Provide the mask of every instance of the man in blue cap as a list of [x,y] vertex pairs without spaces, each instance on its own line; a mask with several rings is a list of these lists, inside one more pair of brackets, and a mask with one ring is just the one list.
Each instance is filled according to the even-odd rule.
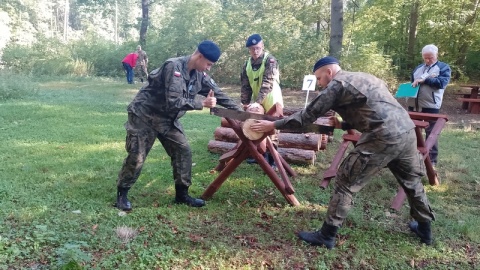
[[337,230],[343,223],[353,205],[354,194],[358,192],[370,181],[371,177],[383,168],[387,166],[404,190],[407,196],[410,207],[410,214],[415,220],[409,224],[410,229],[420,237],[420,241],[430,246],[433,242],[430,224],[434,217],[427,198],[421,179],[425,174],[423,159],[417,148],[415,130],[415,125],[404,108],[394,98],[383,81],[372,75],[359,72],[349,72],[341,70],[338,60],[333,57],[323,57],[316,62],[313,69],[318,85],[325,89],[303,110],[286,118],[274,122],[266,121],[260,121],[251,126],[252,130],[259,132],[268,132],[274,129],[294,128],[311,123],[331,109],[337,112],[345,122],[341,122],[333,116],[336,128],[349,129],[355,129],[363,133],[355,147],[343,161],[338,169],[336,179],[327,212],[327,216],[320,230],[313,232],[301,232],[297,235],[307,243],[317,246],[324,246],[330,249],[334,247]]
[[258,34],[254,34],[249,36],[246,43],[250,56],[243,66],[241,76],[241,102],[245,109],[255,103],[264,107],[264,111],[266,112],[277,103],[283,107],[283,100],[280,87],[279,72],[279,68],[278,63],[274,56],[264,50],[264,43],[261,36]]
[[[191,182],[192,160],[192,153],[179,119],[189,110],[201,110],[205,107],[210,108],[215,107],[217,103],[225,108],[237,110],[243,110],[235,102],[222,92],[215,82],[203,71],[208,71],[219,58],[221,53],[218,45],[211,41],[206,40],[200,43],[192,55],[168,59],[161,67],[154,70],[148,75],[148,83],[142,87],[128,107],[128,120],[125,125],[127,133],[126,140],[126,149],[128,154],[118,175],[116,207],[121,210],[129,211],[133,208],[127,197],[128,191],[137,180],[141,172],[144,162],[156,139],[158,139],[171,159],[176,193],[175,202],[194,207],[201,207],[206,204],[203,200],[190,197],[188,191]],[[206,97],[203,101],[197,97],[199,95]]]
[[[242,69],[241,78],[241,102],[245,110],[255,112],[260,111],[267,112],[276,104],[278,104],[277,108],[283,108],[283,99],[280,86],[279,71],[279,66],[277,61],[273,55],[264,50],[264,43],[262,37],[258,34],[252,34],[247,38],[246,45],[250,56],[245,63]],[[265,157],[271,166],[275,168],[273,157],[266,152]],[[278,145],[278,138],[273,134],[272,139],[275,145]],[[250,158],[246,161],[254,164],[254,160]],[[264,108],[262,110],[256,109],[260,106]],[[284,112],[278,112],[280,115]]]

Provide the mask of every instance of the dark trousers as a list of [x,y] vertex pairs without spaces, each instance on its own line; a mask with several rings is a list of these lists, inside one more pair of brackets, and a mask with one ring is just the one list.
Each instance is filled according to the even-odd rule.
[[134,72],[132,66],[130,66],[130,64],[122,62],[124,68],[126,72],[126,76],[128,84],[133,84]]

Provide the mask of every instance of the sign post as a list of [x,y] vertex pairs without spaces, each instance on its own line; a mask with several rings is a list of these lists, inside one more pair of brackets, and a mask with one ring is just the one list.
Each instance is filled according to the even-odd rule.
[[305,104],[305,108],[308,103],[309,91],[313,90],[313,91],[315,90],[316,80],[316,76],[314,75],[305,75],[303,82],[302,90],[307,91],[306,99]]

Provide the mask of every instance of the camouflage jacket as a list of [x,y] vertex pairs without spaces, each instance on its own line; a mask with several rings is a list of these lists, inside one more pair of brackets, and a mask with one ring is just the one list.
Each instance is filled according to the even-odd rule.
[[190,56],[176,58],[168,59],[161,67],[154,70],[148,75],[148,84],[142,87],[127,108],[128,112],[133,113],[161,133],[167,132],[173,125],[183,132],[182,126],[177,120],[185,114],[189,110],[203,110],[202,98],[197,95],[206,96],[212,88],[218,104],[228,109],[243,110],[235,102],[226,95],[206,73],[193,70],[189,74],[187,66]]
[[[261,104],[267,95],[273,90],[273,86],[275,78],[279,78],[279,67],[277,61],[273,55],[269,54],[267,57],[265,64],[265,71],[263,75],[263,79],[261,88],[258,95],[257,100],[253,101]],[[241,76],[241,103],[245,105],[250,104],[252,101],[252,89],[249,82],[246,69],[247,61],[251,61],[250,57],[245,63],[242,69]],[[257,70],[261,65],[264,57],[264,53],[260,57],[251,63],[253,70]]]
[[294,128],[304,124],[311,123],[331,109],[337,112],[351,127],[360,131],[362,135],[358,143],[373,140],[388,141],[416,127],[405,109],[400,105],[389,91],[385,83],[377,77],[369,74],[357,72],[349,72],[341,70],[336,74],[331,82],[327,86],[305,109],[291,116],[275,122],[275,127],[279,129],[286,128]]
[[137,64],[139,66],[146,66],[148,63],[148,58],[146,52],[144,50],[140,50],[136,52],[138,53]]

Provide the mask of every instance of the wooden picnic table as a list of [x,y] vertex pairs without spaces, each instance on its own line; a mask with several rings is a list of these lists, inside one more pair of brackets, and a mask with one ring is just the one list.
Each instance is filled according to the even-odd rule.
[[478,98],[479,93],[480,85],[464,84],[465,85],[460,85],[460,87],[469,88],[471,89],[470,98]]
[[[430,186],[431,185],[438,185],[439,181],[437,174],[431,163],[429,152],[438,139],[438,137],[448,120],[447,115],[439,114],[434,114],[414,112],[408,112],[410,117],[415,124],[415,131],[417,139],[417,148],[423,157]],[[343,140],[329,168],[324,172],[322,181],[319,187],[326,188],[333,177],[336,176],[339,164],[340,164],[350,143],[354,145],[360,139],[361,133],[356,132],[353,130],[349,130],[343,136]],[[401,207],[406,199],[406,195],[402,187],[399,187],[396,195],[392,201],[391,208],[398,211]],[[425,141],[422,130],[429,126],[429,121],[436,121],[436,122],[429,136]]]
[[480,113],[480,98],[479,93],[480,85],[466,84],[462,85],[459,86],[466,88],[470,88],[470,94],[464,94],[463,98],[458,98],[458,100],[463,102],[462,107],[462,108],[467,109],[469,113],[477,114]]

